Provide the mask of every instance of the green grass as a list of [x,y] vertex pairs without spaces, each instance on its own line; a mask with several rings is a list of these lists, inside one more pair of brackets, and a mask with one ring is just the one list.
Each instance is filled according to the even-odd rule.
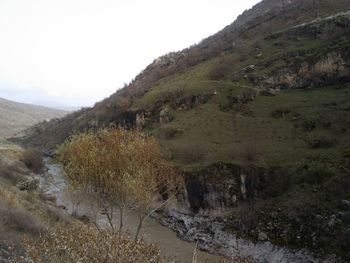
[[[281,93],[274,97],[259,97],[248,105],[240,112],[233,111],[225,112],[221,111],[217,103],[218,97],[214,97],[210,102],[187,111],[173,111],[174,120],[168,124],[162,126],[155,123],[149,127],[148,131],[159,138],[166,149],[170,151],[175,163],[186,169],[205,166],[211,163],[220,161],[245,165],[251,161],[260,166],[300,166],[311,160],[320,161],[331,158],[331,163],[340,164],[343,159],[342,155],[346,146],[350,146],[348,140],[349,133],[346,120],[350,120],[350,114],[348,110],[350,98],[350,89],[349,85],[340,89],[338,87],[318,88],[310,90],[294,90]],[[313,149],[306,143],[309,138],[317,137],[320,133],[336,137],[338,142],[332,147]],[[165,129],[175,129],[181,132],[170,139],[162,135]],[[312,131],[305,130],[305,125],[311,118],[316,122],[315,127]],[[281,117],[274,117],[273,112],[282,110],[288,109],[289,113]],[[331,122],[331,127],[323,127],[328,125],[326,121]]]
[[[252,73],[257,76],[273,75],[276,70],[287,67],[291,60],[286,54],[290,52],[299,52],[302,61],[323,55],[330,46],[342,48],[349,45],[349,38],[344,36],[330,42],[309,38],[289,39],[289,35],[281,33],[275,38],[266,38],[258,44],[263,56],[258,58],[251,48],[232,51],[188,69],[173,76],[162,79],[132,105],[132,110],[153,109],[157,103],[161,105],[165,98],[181,99],[194,95],[213,94],[208,102],[187,110],[171,109],[172,120],[169,124],[161,125],[154,121],[148,125],[147,131],[157,137],[168,151],[174,162],[182,168],[188,170],[206,166],[215,162],[224,162],[245,165],[253,164],[261,166],[278,166],[301,167],[308,163],[321,164],[325,161],[341,169],[346,147],[350,147],[348,139],[350,114],[350,85],[298,90],[289,90],[272,97],[260,96],[239,109],[230,108],[230,98],[239,95],[242,90],[254,85],[244,78],[244,69],[251,64],[258,65]],[[230,61],[231,73],[223,80],[210,80],[210,70],[223,60]],[[334,139],[334,143],[326,147],[317,145]]]

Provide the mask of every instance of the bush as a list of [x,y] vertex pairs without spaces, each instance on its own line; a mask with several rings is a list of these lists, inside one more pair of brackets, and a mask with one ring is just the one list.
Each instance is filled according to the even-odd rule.
[[172,139],[182,134],[182,130],[178,128],[174,127],[164,127],[160,129],[160,132],[159,136],[164,139]]
[[9,260],[3,262],[17,262],[11,260],[17,255],[21,255],[23,252],[23,248],[21,242],[21,235],[26,234],[31,236],[35,236],[45,229],[42,224],[39,220],[24,209],[19,207],[17,197],[9,192],[10,191],[0,189],[0,263],[1,261],[1,256],[2,256]]
[[232,70],[230,61],[224,60],[221,61],[215,65],[214,66],[209,73],[209,78],[212,80],[219,80],[227,78],[229,74],[230,74]]
[[305,131],[311,131],[315,129],[316,127],[316,121],[312,119],[305,119],[304,121],[303,119],[302,126]]
[[19,175],[18,171],[18,167],[14,165],[0,165],[0,178],[3,178],[9,181],[11,184],[15,185],[23,178]]
[[140,240],[133,242],[129,237],[119,233],[102,229],[98,230],[90,226],[82,225],[72,227],[62,226],[46,234],[41,235],[39,239],[34,239],[26,237],[23,241],[28,257],[26,262],[32,260],[37,263],[46,262],[69,262],[74,263],[78,262],[85,263],[94,263],[103,262],[107,263],[150,262],[162,262],[159,249],[154,245],[148,245]]
[[291,114],[291,110],[287,108],[278,108],[271,112],[271,116],[274,118],[281,118],[289,114],[290,112]]
[[326,166],[320,164],[320,166],[318,167],[313,167],[308,170],[303,178],[305,182],[312,185],[319,184],[320,184],[328,180],[334,176],[334,173]]
[[28,149],[23,152],[21,157],[20,160],[25,164],[27,168],[31,170],[35,173],[39,173],[43,167],[44,165],[43,160],[41,155],[37,150],[33,149]]
[[247,88],[243,89],[240,93],[239,96],[241,103],[246,103],[250,101],[254,100],[257,95],[257,91],[255,89],[251,88]]
[[39,234],[44,228],[40,221],[39,221],[28,212],[26,210],[8,205],[8,204],[1,201],[0,204],[0,223],[6,231],[10,232],[21,233],[25,233],[33,235]]
[[309,136],[307,139],[307,144],[308,144],[310,148],[315,149],[331,148],[332,147],[336,144],[336,139],[332,136],[328,134],[319,134],[317,135]]

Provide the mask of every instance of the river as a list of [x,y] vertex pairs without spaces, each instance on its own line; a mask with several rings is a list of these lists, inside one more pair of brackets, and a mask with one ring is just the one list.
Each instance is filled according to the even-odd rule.
[[[101,210],[96,199],[83,193],[74,193],[67,190],[67,186],[64,179],[61,166],[53,162],[49,159],[45,159],[45,161],[48,171],[41,180],[40,185],[43,191],[46,193],[56,197],[56,205],[65,209],[68,214],[72,214],[73,211],[80,216],[86,215],[88,217],[95,218],[100,226],[107,226],[108,222],[105,216],[101,215]],[[148,218],[144,223],[141,232],[141,237],[147,242],[154,243],[159,246],[164,256],[171,259],[170,262],[192,262],[195,245],[194,243],[184,241],[178,238],[175,232],[162,225],[156,220],[152,218]],[[138,215],[133,211],[127,211],[124,217],[124,230],[127,230],[131,234],[135,233],[138,222]],[[198,262],[220,262],[220,256],[213,255],[202,251],[198,251]],[[115,209],[113,221],[118,226],[119,214],[116,207]]]

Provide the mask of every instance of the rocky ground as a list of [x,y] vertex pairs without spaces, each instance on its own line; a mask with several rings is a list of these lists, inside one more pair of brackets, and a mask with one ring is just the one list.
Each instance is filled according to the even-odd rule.
[[185,240],[193,242],[198,242],[198,246],[202,249],[214,253],[219,253],[231,257],[239,256],[252,258],[256,262],[270,262],[274,263],[287,262],[342,262],[342,260],[334,256],[318,256],[306,249],[290,249],[285,247],[274,245],[268,241],[268,235],[259,229],[257,241],[251,241],[227,231],[226,228],[229,223],[228,220],[218,217],[202,216],[182,213],[174,210],[171,210],[154,216],[163,224],[177,232],[178,236]]

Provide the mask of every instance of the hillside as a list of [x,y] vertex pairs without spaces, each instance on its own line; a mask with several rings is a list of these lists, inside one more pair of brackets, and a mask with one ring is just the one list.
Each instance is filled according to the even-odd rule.
[[0,98],[0,138],[11,137],[31,126],[43,121],[62,117],[67,114],[67,112],[59,110],[46,107],[20,103]]
[[265,0],[245,12],[232,24],[198,44],[180,52],[171,53],[157,59],[143,71],[128,85],[94,106],[71,114],[62,119],[41,124],[29,130],[19,142],[51,152],[74,132],[100,128],[112,124],[132,128],[137,128],[157,137],[173,163],[186,172],[188,201],[194,213],[206,210],[234,209],[225,218],[226,230],[257,241],[268,240],[275,244],[296,248],[308,248],[320,254],[335,254],[349,260],[350,237],[349,226],[350,170],[350,3],[346,0],[291,0],[287,1]]

